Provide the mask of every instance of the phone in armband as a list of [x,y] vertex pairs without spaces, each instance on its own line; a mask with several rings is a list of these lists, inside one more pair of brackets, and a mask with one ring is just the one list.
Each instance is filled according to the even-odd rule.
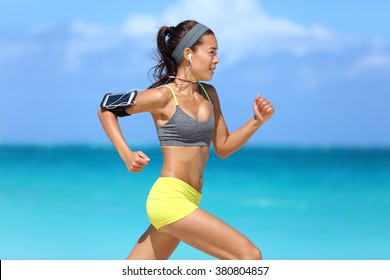
[[131,115],[125,112],[126,107],[130,106],[135,104],[135,99],[137,95],[137,90],[131,90],[129,91],[117,93],[109,93],[105,94],[101,102],[100,106],[102,109],[110,111],[117,115],[121,117]]

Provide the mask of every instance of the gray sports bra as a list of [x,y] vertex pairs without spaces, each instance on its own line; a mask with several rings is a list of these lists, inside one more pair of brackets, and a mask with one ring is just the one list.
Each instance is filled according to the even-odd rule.
[[176,105],[176,109],[170,120],[166,123],[160,126],[156,126],[157,133],[161,146],[210,146],[211,141],[214,131],[215,122],[214,119],[213,105],[203,85],[199,83],[199,84],[210,102],[212,108],[210,117],[205,121],[201,122],[196,120],[183,111],[178,104],[174,90],[169,85],[165,85],[170,89],[174,98]]

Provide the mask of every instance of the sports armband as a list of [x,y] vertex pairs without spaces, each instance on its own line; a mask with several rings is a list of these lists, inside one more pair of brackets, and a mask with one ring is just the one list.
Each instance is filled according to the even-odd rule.
[[100,107],[105,110],[107,110],[113,113],[117,116],[121,117],[132,115],[126,112],[126,108],[135,104],[135,99],[137,95],[137,91],[136,90],[132,90],[130,91],[118,93],[109,93],[105,94],[101,102]]

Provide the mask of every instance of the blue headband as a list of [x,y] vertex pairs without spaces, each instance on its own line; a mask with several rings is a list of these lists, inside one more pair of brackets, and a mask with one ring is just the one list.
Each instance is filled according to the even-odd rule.
[[205,26],[200,23],[197,23],[191,30],[186,33],[186,34],[176,47],[172,53],[171,55],[175,60],[178,64],[179,64],[183,57],[183,52],[185,48],[189,48],[193,46],[195,43],[209,28]]

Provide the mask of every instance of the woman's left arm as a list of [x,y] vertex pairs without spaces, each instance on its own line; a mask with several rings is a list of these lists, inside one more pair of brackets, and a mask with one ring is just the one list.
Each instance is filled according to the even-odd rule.
[[215,129],[213,139],[213,143],[214,149],[217,155],[222,158],[226,158],[227,157],[242,147],[259,128],[272,117],[275,111],[273,105],[267,100],[257,95],[253,103],[253,108],[254,116],[240,128],[230,134],[222,114],[218,97],[214,88],[209,86],[213,101],[215,118]]

